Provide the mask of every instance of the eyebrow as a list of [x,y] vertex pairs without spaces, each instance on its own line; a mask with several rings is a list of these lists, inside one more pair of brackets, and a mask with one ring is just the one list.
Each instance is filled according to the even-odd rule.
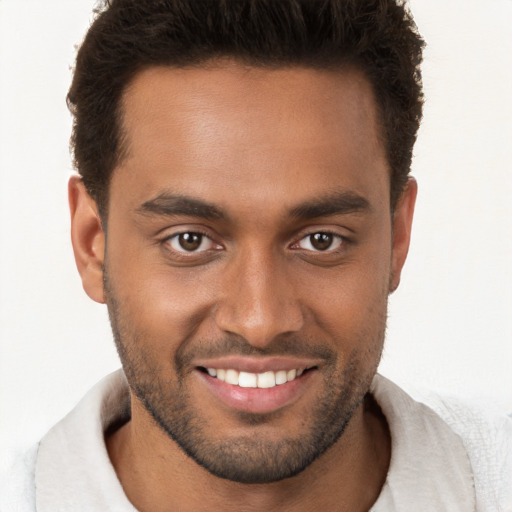
[[163,193],[143,203],[136,211],[142,214],[154,214],[168,216],[186,215],[201,218],[208,220],[216,220],[225,219],[226,215],[219,208],[212,204],[196,199],[179,195]]
[[370,212],[372,209],[368,200],[360,195],[350,191],[343,191],[334,193],[330,195],[309,201],[295,207],[290,212],[292,217],[303,220],[308,220],[321,217],[345,214]]
[[[182,215],[200,218],[207,220],[223,220],[228,217],[222,210],[213,204],[187,196],[163,193],[143,203],[136,211],[143,215],[177,216]],[[353,192],[341,191],[300,204],[292,208],[289,212],[290,217],[302,220],[308,220],[321,217],[372,211],[367,199]]]

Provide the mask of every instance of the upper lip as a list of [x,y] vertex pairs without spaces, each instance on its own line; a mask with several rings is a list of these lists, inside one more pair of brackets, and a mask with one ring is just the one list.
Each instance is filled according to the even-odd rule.
[[321,365],[321,359],[293,357],[289,356],[256,357],[246,356],[222,356],[224,357],[200,359],[194,361],[195,366],[204,368],[225,369],[233,369],[240,371],[251,373],[263,373],[269,371],[274,371],[298,369],[307,369]]

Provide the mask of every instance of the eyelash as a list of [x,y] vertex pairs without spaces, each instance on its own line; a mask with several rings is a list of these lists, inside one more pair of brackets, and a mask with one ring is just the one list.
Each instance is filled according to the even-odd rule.
[[311,245],[311,238],[315,235],[328,235],[333,238],[332,243],[334,243],[337,239],[339,243],[338,246],[334,248],[328,248],[324,250],[305,249],[306,251],[319,254],[332,254],[337,252],[347,244],[348,242],[347,238],[339,234],[329,230],[315,230],[317,231],[310,232],[301,237],[298,241],[293,244],[292,243],[292,247],[297,246],[297,250],[303,249],[298,245],[305,240],[309,240],[309,244]]
[[201,246],[204,242],[204,239],[208,239],[212,245],[215,245],[221,248],[220,244],[216,244],[208,233],[204,232],[199,229],[192,230],[187,230],[179,232],[167,237],[162,240],[163,244],[168,245],[173,252],[181,257],[187,258],[198,254],[202,254],[212,249],[199,251],[195,250],[191,251],[187,251],[183,247],[182,250],[172,247],[172,242],[175,240],[179,240],[179,237],[185,235],[196,235],[202,237],[200,244]]
[[[162,240],[162,243],[168,246],[167,250],[171,251],[180,258],[190,258],[199,254],[211,253],[212,249],[214,251],[222,250],[222,246],[214,241],[209,234],[199,229],[193,229],[179,232],[167,237]],[[321,254],[327,255],[339,252],[349,241],[346,237],[329,230],[317,230],[305,234],[297,241],[290,245],[290,248],[294,250],[303,250],[310,253]],[[301,242],[309,240],[309,244],[311,247],[311,238],[315,235],[330,235],[333,239],[331,243],[334,244],[338,241],[338,245],[334,248],[329,247],[324,250],[311,248],[313,249],[300,247]],[[190,251],[188,251],[182,247],[180,248],[173,247],[173,241],[179,241],[179,236],[188,235],[194,235],[202,237],[198,248]],[[198,250],[207,238],[212,245],[217,247],[206,249]]]

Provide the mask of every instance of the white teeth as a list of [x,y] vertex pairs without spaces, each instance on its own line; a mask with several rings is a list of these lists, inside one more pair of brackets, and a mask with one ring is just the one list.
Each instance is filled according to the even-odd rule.
[[231,369],[227,369],[229,370],[226,370],[225,378],[225,382],[229,384],[236,385],[238,385],[239,381],[239,372],[235,370]]
[[264,373],[258,374],[258,387],[261,388],[271,388],[275,386],[276,382],[275,373],[271,371],[269,371]]
[[285,371],[277,371],[275,375],[275,381],[276,385],[280,385],[286,383],[287,381],[287,372]]
[[257,387],[257,375],[252,373],[244,372],[240,372],[238,385],[241,387],[249,387],[253,388]]
[[294,369],[287,371],[287,380],[290,381],[295,379],[296,377],[297,371]]
[[232,385],[237,385],[246,388],[259,388],[266,389],[292,381],[304,373],[304,369],[281,370],[276,372],[270,371],[258,374],[234,370],[235,369],[224,369],[206,368],[209,375]]

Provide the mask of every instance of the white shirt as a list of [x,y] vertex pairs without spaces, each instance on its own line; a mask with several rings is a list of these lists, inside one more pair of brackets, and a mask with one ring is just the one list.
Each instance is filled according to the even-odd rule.
[[[461,406],[437,401],[433,409],[414,400],[396,385],[378,374],[372,385],[371,392],[387,418],[392,440],[392,454],[388,475],[380,495],[370,512],[443,512],[512,512],[512,418],[502,418],[493,422],[485,421],[477,414]],[[129,390],[122,370],[108,376],[90,390],[77,406],[60,422],[18,463],[0,491],[0,512],[137,512],[124,493],[108,456],[104,440],[104,433],[108,427],[129,418]]]

